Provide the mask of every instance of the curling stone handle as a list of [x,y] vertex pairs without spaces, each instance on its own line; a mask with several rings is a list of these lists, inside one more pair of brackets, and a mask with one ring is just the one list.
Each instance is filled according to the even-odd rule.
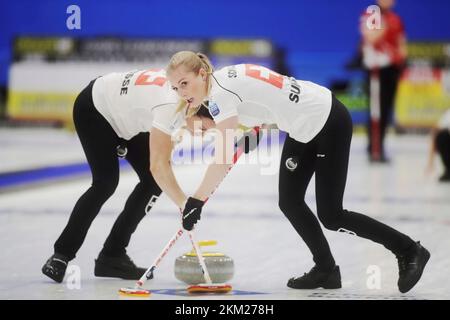
[[197,242],[200,247],[205,246],[212,246],[217,245],[217,240],[201,240]]
[[[209,246],[213,246],[218,244],[217,240],[202,240],[198,241],[198,246],[200,247]],[[194,249],[192,249],[190,253],[191,254],[196,255]]]

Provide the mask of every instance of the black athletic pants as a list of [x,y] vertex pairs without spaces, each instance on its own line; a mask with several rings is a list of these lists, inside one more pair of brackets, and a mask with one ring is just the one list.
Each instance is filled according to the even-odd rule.
[[[381,68],[379,71],[380,95],[380,124],[379,122],[380,130],[380,150],[383,157],[385,155],[384,142],[387,128],[392,117],[398,83],[402,68],[395,66],[388,66],[390,67]],[[369,115],[367,123],[368,143],[367,151],[370,154],[372,146],[373,132],[371,129],[371,120]],[[367,74],[370,80],[370,73]],[[368,85],[369,91],[371,87]],[[370,90],[369,93],[370,98]]]
[[[119,163],[116,148],[120,144],[120,139],[110,125],[94,106],[92,98],[92,87],[95,79],[80,93],[75,102],[73,112],[73,117],[76,129],[92,173],[92,185],[79,199],[74,207],[68,222],[65,228],[54,246],[55,252],[67,256],[70,260],[75,257],[85,238],[91,224],[103,205],[114,192],[119,182]],[[125,253],[132,234],[136,229],[139,222],[151,208],[161,191],[150,172],[149,153],[149,133],[141,133],[127,142],[128,152],[126,158],[138,176],[140,180],[128,198],[122,212],[117,219],[107,239],[104,244],[103,253],[110,256],[117,256]]]
[[328,270],[334,266],[335,262],[326,239],[319,224],[318,220],[305,202],[305,194],[312,175],[315,173],[317,211],[319,219],[326,228],[331,230],[346,232],[368,239],[383,245],[395,254],[400,255],[409,249],[414,243],[412,239],[388,226],[361,214],[343,209],[343,198],[346,181],[352,132],[352,120],[345,106],[333,96],[331,112],[323,129],[313,140],[306,144],[298,142],[288,136],[284,144],[281,160],[279,183],[279,204],[280,208],[307,245],[313,255],[313,260],[319,269]]
[[447,129],[442,129],[438,131],[438,132],[435,139],[436,148],[440,156],[445,169],[445,174],[450,174],[450,131]]

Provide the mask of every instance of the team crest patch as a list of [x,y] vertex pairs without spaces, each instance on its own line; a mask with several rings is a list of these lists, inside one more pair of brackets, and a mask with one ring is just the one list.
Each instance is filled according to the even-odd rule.
[[220,110],[216,103],[211,103],[213,104],[209,104],[209,108],[210,114],[214,117],[216,117],[220,112]]

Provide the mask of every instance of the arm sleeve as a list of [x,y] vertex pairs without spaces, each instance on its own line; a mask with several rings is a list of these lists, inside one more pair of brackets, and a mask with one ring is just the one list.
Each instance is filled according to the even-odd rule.
[[179,114],[176,113],[176,105],[167,105],[169,106],[164,106],[157,108],[153,111],[153,121],[152,126],[156,128],[169,135],[173,133],[176,128],[177,124],[179,121]]
[[231,93],[223,92],[213,97],[209,104],[209,111],[213,118],[216,124],[233,116],[238,116],[237,105],[241,102],[238,97]]

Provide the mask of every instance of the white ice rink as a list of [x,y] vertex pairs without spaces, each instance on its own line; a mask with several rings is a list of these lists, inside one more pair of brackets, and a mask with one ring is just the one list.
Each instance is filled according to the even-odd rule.
[[[381,246],[370,241],[342,233],[324,231],[341,271],[344,288],[337,290],[294,290],[286,286],[288,278],[308,272],[313,264],[309,250],[277,207],[277,187],[278,175],[261,175],[259,165],[238,163],[232,170],[203,210],[202,217],[197,229],[197,239],[216,239],[220,244],[215,248],[234,258],[235,274],[230,283],[235,291],[225,295],[203,296],[186,296],[185,285],[174,277],[174,259],[191,249],[187,236],[182,237],[155,272],[155,279],[148,281],[145,287],[152,290],[152,295],[146,299],[420,299],[450,299],[450,280],[447,272],[450,268],[450,184],[437,183],[438,170],[431,178],[424,175],[428,146],[428,137],[391,135],[387,139],[389,155],[392,159],[391,165],[368,165],[364,151],[366,139],[362,136],[354,136],[344,203],[344,207],[380,220],[420,241],[432,254],[421,280],[408,294],[400,294],[397,288],[398,267],[394,255]],[[62,230],[77,199],[90,185],[90,177],[25,189],[0,193],[0,299],[129,299],[117,295],[118,288],[133,285],[134,281],[99,278],[94,277],[94,260],[137,179],[131,170],[122,171],[119,187],[94,221],[82,247],[73,261],[71,272],[64,283],[58,284],[41,274],[41,266],[52,253],[53,244]],[[11,130],[1,129],[0,134],[2,160],[1,171],[19,170],[31,162],[37,166],[52,163],[68,163],[83,159],[76,136],[65,132],[49,130]],[[138,265],[148,267],[180,225],[179,212],[164,194],[137,228],[127,252]],[[176,167],[176,174],[187,193],[194,190],[205,167],[198,165]],[[307,201],[315,212],[314,178],[307,193]],[[73,280],[78,269],[81,277],[79,289]]]

